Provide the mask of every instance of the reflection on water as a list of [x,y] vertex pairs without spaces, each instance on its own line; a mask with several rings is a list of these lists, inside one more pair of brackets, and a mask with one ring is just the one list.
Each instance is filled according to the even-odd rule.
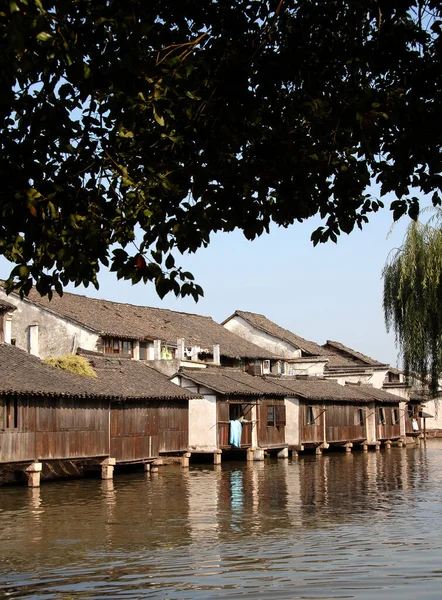
[[114,481],[82,480],[44,484],[39,490],[20,487],[0,489],[0,597],[57,599],[76,598],[155,598],[159,599],[250,598],[340,598],[366,600],[379,593],[384,598],[439,598],[442,573],[442,441],[434,440],[422,448],[394,449],[380,453],[328,454],[262,463],[226,463],[219,467],[165,468],[157,474],[117,475]]

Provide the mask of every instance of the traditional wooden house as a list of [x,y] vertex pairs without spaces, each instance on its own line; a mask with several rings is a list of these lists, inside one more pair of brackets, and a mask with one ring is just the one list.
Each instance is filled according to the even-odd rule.
[[4,289],[0,285],[0,300],[14,305],[16,309],[11,326],[11,336],[17,346],[42,358],[76,352],[79,348],[112,356],[126,357],[156,362],[156,367],[172,375],[182,363],[197,367],[199,363],[211,363],[229,366],[262,365],[264,361],[270,373],[270,364],[278,360],[278,356],[230,332],[209,317],[169,310],[113,302],[65,292],[62,297],[54,295],[51,301],[32,290],[27,298],[22,299],[15,293],[6,296]]
[[117,463],[128,463],[143,462],[163,455],[182,455],[188,452],[188,430],[189,416],[188,405],[189,399],[198,399],[198,396],[171,383],[166,376],[141,361],[135,361],[125,358],[117,358],[88,353],[88,359],[97,374],[100,386],[119,398],[110,400],[110,455],[115,458]]
[[0,471],[7,480],[18,473],[27,473],[29,485],[39,486],[41,471],[44,476],[71,469],[77,473],[88,467],[101,467],[103,478],[112,478],[114,464],[141,462],[146,464],[156,459],[163,453],[185,454],[187,449],[188,399],[196,396],[175,386],[162,374],[141,363],[121,360],[118,365],[111,360],[102,359],[94,360],[98,375],[97,379],[82,377],[44,364],[38,359],[11,345],[0,344]]
[[[294,405],[290,412],[294,413],[291,420],[296,420],[299,425],[298,432],[298,440],[290,446],[292,450],[316,449],[317,453],[330,447],[345,447],[349,452],[353,446],[360,446],[367,450],[369,446],[378,447],[381,442],[390,443],[403,438],[399,421],[399,405],[401,399],[371,386],[355,385],[343,386],[324,378],[271,376],[266,378],[287,391],[291,397],[286,399],[286,403]],[[393,417],[398,419],[397,426],[392,424]],[[378,425],[381,416],[383,420],[382,426]]]
[[[285,401],[286,391],[259,377],[255,377],[236,369],[228,368],[207,368],[202,370],[190,369],[181,369],[173,379],[175,383],[201,396],[202,400],[189,400],[189,452],[196,454],[205,453],[213,453],[215,463],[220,462],[222,452],[235,451],[244,452],[249,460],[262,460],[265,451],[278,454],[281,458],[288,455],[286,436],[286,414]],[[241,433],[236,444],[232,439],[232,428],[241,421]]]

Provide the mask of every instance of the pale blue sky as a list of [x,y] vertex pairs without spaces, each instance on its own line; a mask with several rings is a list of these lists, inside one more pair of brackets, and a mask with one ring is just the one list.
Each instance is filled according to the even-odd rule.
[[[277,323],[303,337],[323,344],[328,339],[336,340],[382,361],[397,365],[397,354],[393,335],[386,333],[382,308],[382,269],[390,249],[400,246],[409,218],[404,216],[386,239],[392,223],[392,213],[386,208],[370,216],[370,221],[362,231],[356,230],[349,235],[341,235],[337,245],[329,243],[314,248],[310,240],[311,233],[320,223],[318,218],[284,229],[274,227],[270,234],[252,242],[247,241],[239,232],[214,235],[208,248],[189,256],[182,257],[181,265],[194,274],[196,282],[204,288],[205,296],[196,305],[192,298],[177,299],[172,295],[162,301],[156,296],[153,286],[140,284],[133,286],[129,282],[116,280],[114,273],[103,272],[100,278],[100,290],[69,287],[69,291],[111,300],[209,315],[219,322],[223,320],[237,309],[261,313]],[[9,272],[9,262],[0,259],[0,277],[5,278]]]

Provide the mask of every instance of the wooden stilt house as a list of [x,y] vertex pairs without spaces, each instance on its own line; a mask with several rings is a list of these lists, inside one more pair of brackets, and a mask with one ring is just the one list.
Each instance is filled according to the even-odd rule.
[[77,475],[86,467],[101,467],[103,479],[112,477],[113,465],[120,463],[148,462],[157,458],[163,453],[186,453],[188,443],[188,400],[195,395],[172,384],[165,376],[142,363],[128,360],[97,359],[94,365],[98,375],[97,379],[77,375],[43,364],[39,359],[7,344],[0,344],[0,474],[0,480],[11,480],[18,474],[27,474],[30,486],[39,485],[41,471],[43,476],[57,474],[57,465],[65,473],[67,464]]
[[[240,451],[258,451],[254,458],[261,459],[264,451],[281,452],[288,449],[285,437],[286,415],[284,399],[286,395],[285,391],[260,377],[254,377],[235,368],[183,369],[174,377],[174,381],[183,387],[203,397],[203,401],[191,400],[189,405],[190,451],[194,453]],[[241,420],[241,438],[239,445],[232,445],[230,438],[232,421]]]

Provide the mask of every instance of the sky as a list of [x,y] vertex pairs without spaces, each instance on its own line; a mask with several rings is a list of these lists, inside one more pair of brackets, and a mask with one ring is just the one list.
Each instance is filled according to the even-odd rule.
[[[342,234],[336,244],[330,242],[313,247],[309,236],[321,223],[317,217],[285,229],[274,227],[269,234],[250,242],[239,232],[213,235],[209,246],[192,255],[178,256],[177,262],[195,276],[195,281],[204,288],[204,297],[196,304],[192,298],[176,298],[173,294],[160,301],[151,283],[146,286],[142,283],[132,286],[130,282],[117,280],[113,273],[104,270],[99,277],[100,289],[69,286],[68,291],[115,301],[207,315],[220,323],[236,310],[261,313],[281,326],[305,338],[322,344],[329,340],[338,341],[383,362],[399,367],[393,333],[386,333],[382,305],[382,270],[389,252],[401,245],[409,220],[405,216],[392,228],[392,214],[387,207],[370,216],[362,231],[355,229],[350,235]],[[0,278],[6,278],[13,265],[0,258]]]

